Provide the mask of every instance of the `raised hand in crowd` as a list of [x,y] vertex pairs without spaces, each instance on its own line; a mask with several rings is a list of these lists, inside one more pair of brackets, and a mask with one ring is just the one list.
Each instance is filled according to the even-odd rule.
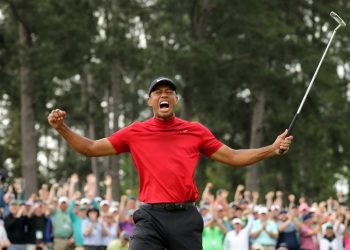
[[69,200],[75,200],[78,198],[74,197],[76,187],[79,181],[79,177],[78,174],[75,173],[71,175],[69,183],[68,196]]
[[211,193],[212,187],[213,189],[213,184],[209,182],[210,183],[207,183],[205,188],[202,194],[202,202],[207,202],[209,203],[210,201],[211,199],[212,201],[214,196]]
[[249,203],[250,203],[252,199],[251,200],[251,195],[252,195],[251,191],[247,190],[245,190],[243,194],[243,199]]
[[254,207],[258,204],[259,196],[259,192],[254,191],[252,194],[253,199],[252,202],[252,206]]
[[273,199],[275,195],[275,192],[273,191],[269,191],[265,196],[266,202],[266,206],[267,208],[271,208],[271,207],[273,204]]
[[240,184],[239,184],[236,189],[234,198],[234,202],[237,204],[239,204],[242,198],[242,192],[243,192],[245,188],[244,185]]
[[283,207],[283,192],[279,190],[280,191],[276,191],[276,198],[274,204],[280,207],[280,208]]

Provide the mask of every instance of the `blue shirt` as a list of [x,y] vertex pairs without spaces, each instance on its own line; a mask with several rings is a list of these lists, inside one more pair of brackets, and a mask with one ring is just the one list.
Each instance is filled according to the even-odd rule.
[[82,229],[84,240],[84,245],[91,246],[103,246],[104,242],[103,241],[103,230],[102,226],[99,222],[95,222],[95,223],[92,230],[90,235],[86,236],[85,237],[84,233],[91,223],[91,222],[88,218],[82,221]]
[[[253,243],[258,243],[264,245],[268,245],[275,246],[277,242],[277,239],[273,238],[264,230],[263,230],[257,238],[253,239]],[[268,220],[266,226],[267,231],[272,232],[270,233],[278,234],[278,229],[277,225],[274,221],[270,220]],[[251,233],[254,233],[260,230],[261,230],[262,226],[261,221],[259,220],[255,220],[252,228]]]

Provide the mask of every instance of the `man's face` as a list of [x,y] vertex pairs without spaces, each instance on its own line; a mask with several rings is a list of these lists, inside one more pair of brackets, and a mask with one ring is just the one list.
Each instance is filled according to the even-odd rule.
[[62,202],[59,204],[59,208],[63,211],[66,211],[68,207],[68,204],[66,202]]
[[326,231],[326,236],[330,238],[332,238],[334,235],[333,229],[331,228],[327,228]]
[[175,108],[178,101],[178,98],[175,91],[169,86],[166,84],[159,84],[161,85],[157,86],[148,99],[148,104],[153,110],[154,116],[162,120],[167,120],[173,117]]
[[234,229],[236,232],[240,232],[242,228],[242,225],[238,223],[234,223],[233,225]]
[[9,208],[10,209],[10,213],[15,214],[17,213],[18,209],[18,205],[16,204],[11,204]]
[[262,213],[259,215],[259,219],[262,221],[267,221],[268,219],[268,215],[266,213]]

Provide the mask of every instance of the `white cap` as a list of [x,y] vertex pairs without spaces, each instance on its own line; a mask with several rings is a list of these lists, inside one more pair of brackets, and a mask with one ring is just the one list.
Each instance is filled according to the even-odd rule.
[[110,207],[108,211],[108,213],[112,214],[113,213],[118,211],[118,208],[114,207]]
[[278,205],[272,205],[271,208],[271,210],[278,210],[279,211],[280,210],[280,206]]
[[110,204],[108,200],[102,200],[100,203],[100,207],[105,206],[103,205],[108,205],[109,207]]
[[310,212],[316,212],[317,210],[317,208],[313,207],[311,207],[309,211]]
[[61,196],[58,201],[59,204],[64,203],[68,203],[68,198],[65,196]]
[[243,225],[243,223],[241,219],[239,218],[235,218],[232,220],[232,224],[238,224]]
[[87,198],[82,198],[80,201],[80,205],[87,205],[85,204],[89,205],[90,204],[90,200]]
[[98,203],[102,201],[103,199],[99,196],[95,197],[94,200]]
[[111,204],[112,207],[119,207],[119,205],[120,205],[118,201],[113,201]]
[[258,213],[261,214],[267,214],[268,213],[268,209],[265,207],[260,207]]

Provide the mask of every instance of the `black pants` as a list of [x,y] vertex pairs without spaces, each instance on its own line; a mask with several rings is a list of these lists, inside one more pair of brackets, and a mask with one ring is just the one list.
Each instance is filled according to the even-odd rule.
[[141,206],[141,208],[135,212],[133,216],[135,223],[134,233],[131,237],[129,248],[129,250],[178,250],[202,250],[202,241],[203,221],[202,217],[195,207],[189,207],[179,210],[171,210],[171,211],[162,209],[145,207]]

